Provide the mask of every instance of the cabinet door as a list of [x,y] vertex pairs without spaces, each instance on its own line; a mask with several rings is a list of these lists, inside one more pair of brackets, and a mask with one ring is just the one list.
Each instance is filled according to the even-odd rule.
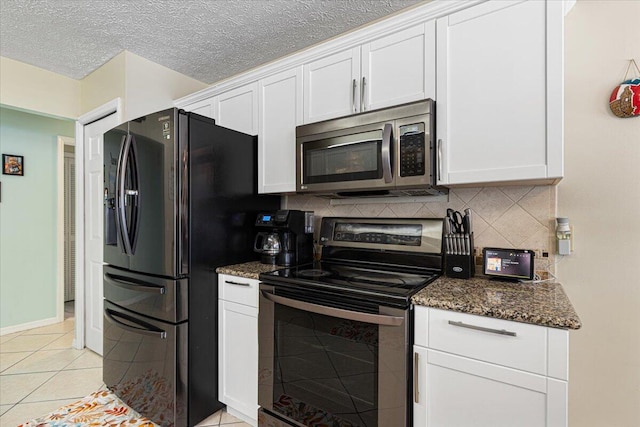
[[457,184],[557,178],[562,176],[562,35],[563,27],[562,2],[544,1],[501,1],[484,3],[437,20],[437,136],[442,162],[438,184]]
[[254,420],[253,425],[256,425],[258,405],[257,401],[258,365],[257,309],[219,299],[219,386],[219,399],[228,406]]
[[358,112],[360,108],[360,48],[356,47],[315,61],[304,65],[304,124],[352,114]]
[[257,81],[250,84],[230,90],[214,97],[214,109],[216,124],[251,135],[256,135],[258,132],[258,98]]
[[214,110],[214,101],[213,97],[211,98],[205,99],[188,105],[183,108],[186,111],[196,113],[201,115],[207,117],[215,119]]
[[420,346],[413,346],[413,391],[412,395],[413,399],[413,425],[416,427],[427,427],[427,367],[427,349]]
[[218,274],[218,284],[219,298],[228,301],[256,308],[258,307],[259,285],[259,280],[251,279],[230,275]]
[[435,98],[435,20],[419,25],[373,41],[362,46],[362,78],[360,83],[364,90],[362,94],[362,111],[371,110],[428,98]]
[[427,422],[424,426],[460,426],[489,427],[541,427],[565,424],[547,424],[547,381],[545,377],[432,350],[427,350],[426,387],[428,391],[426,413]]
[[295,192],[295,146],[296,142],[295,129],[302,121],[302,66],[259,80],[259,130],[258,153],[258,193],[272,193]]

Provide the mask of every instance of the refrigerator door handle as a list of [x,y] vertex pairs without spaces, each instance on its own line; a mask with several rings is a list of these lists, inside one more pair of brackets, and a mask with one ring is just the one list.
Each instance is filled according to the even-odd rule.
[[[135,252],[140,211],[139,207],[140,199],[140,195],[138,191],[137,150],[135,139],[132,135],[127,135],[122,152],[121,168],[118,175],[118,215],[120,220],[121,232],[125,253],[132,256]],[[133,202],[128,204],[128,198],[133,198]],[[134,188],[128,188],[127,183]],[[127,209],[129,209],[131,215],[128,215]]]
[[128,255],[124,242],[127,238],[126,233],[121,222],[121,213],[124,207],[124,199],[123,194],[124,182],[121,190],[121,183],[124,179],[123,166],[123,161],[125,150],[129,136],[123,134],[118,158],[116,176],[115,203],[116,215],[115,213],[116,233],[120,236],[123,243],[123,252]]
[[145,284],[142,282],[135,282],[127,280],[125,278],[107,273],[104,273],[104,280],[109,283],[115,286],[129,290],[133,290],[139,292],[157,293],[162,295],[166,293],[166,288],[163,286],[159,286],[151,284]]
[[131,135],[127,135],[123,146],[120,167],[118,175],[118,188],[117,192],[118,208],[118,214],[120,222],[120,228],[124,249],[125,255],[132,255],[131,248],[131,243],[129,237],[129,227],[127,222],[126,201],[126,188],[127,166],[129,159],[129,151],[131,143]]
[[[128,331],[139,334],[153,337],[161,339],[166,339],[167,335],[166,331],[158,329],[149,324],[142,322],[124,314],[113,311],[109,309],[105,309],[104,314],[105,314],[105,318],[117,326]],[[141,326],[142,327],[137,327],[129,325],[118,320],[116,317],[119,317],[131,323]]]
[[141,193],[140,195],[138,156],[136,137],[132,135],[130,147],[129,147],[131,159],[130,184],[131,188],[126,189],[126,196],[131,197],[133,201],[130,206],[132,211],[129,237],[130,239],[130,244],[131,254],[134,254],[136,250],[140,223]]
[[189,147],[188,143],[189,139],[188,128],[189,130],[189,115],[181,113],[177,115],[178,129],[178,143],[176,147],[177,165],[178,171],[174,180],[178,193],[176,209],[178,213],[177,232],[177,237],[176,241],[177,247],[177,269],[178,275],[189,275],[189,269],[190,250],[189,235]]

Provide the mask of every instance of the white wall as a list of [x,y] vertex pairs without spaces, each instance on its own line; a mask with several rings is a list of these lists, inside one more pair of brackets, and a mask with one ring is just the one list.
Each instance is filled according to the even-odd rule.
[[74,119],[118,97],[123,100],[124,111],[123,116],[126,121],[154,111],[172,107],[174,100],[205,88],[206,84],[174,71],[127,51],[123,51],[99,68],[81,80],[76,80],[21,62],[0,56],[0,104],[23,110],[36,112],[40,114]]
[[118,97],[123,100],[123,120],[129,120],[156,111],[172,107],[174,100],[207,87],[204,83],[198,81],[127,51],[123,51],[82,80],[82,112],[86,113]]
[[0,56],[0,104],[19,108],[19,109],[35,111],[48,115],[67,118],[76,118],[80,113],[80,81],[69,78],[34,66]]
[[621,119],[611,113],[608,106],[609,97],[614,87],[621,82],[631,57],[640,64],[640,1],[593,1],[579,0],[565,20],[565,177],[558,186],[558,216],[568,216],[575,228],[575,252],[557,265],[559,278],[583,322],[583,329],[570,333],[570,425],[577,427],[640,427],[640,268],[640,146],[640,117]]
[[126,59],[126,75],[125,120],[133,119],[155,111],[173,107],[174,100],[205,88],[208,85],[134,54],[125,51]]
[[95,109],[116,98],[121,98],[124,102],[126,94],[125,88],[126,58],[125,52],[123,51],[81,80],[81,110],[82,114],[86,113]]

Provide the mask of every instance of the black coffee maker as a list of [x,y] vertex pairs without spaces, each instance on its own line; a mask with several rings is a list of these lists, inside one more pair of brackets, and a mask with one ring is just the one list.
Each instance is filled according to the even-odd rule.
[[293,210],[279,210],[274,212],[260,213],[257,218],[255,226],[258,230],[254,244],[254,250],[262,254],[261,262],[267,264],[274,264],[287,267],[312,262],[313,258],[313,212]]

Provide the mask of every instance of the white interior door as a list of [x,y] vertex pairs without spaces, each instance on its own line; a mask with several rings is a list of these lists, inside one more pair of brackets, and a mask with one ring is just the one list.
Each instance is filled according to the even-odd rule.
[[119,124],[117,114],[111,115],[89,124],[84,127],[84,190],[85,249],[84,270],[85,296],[85,346],[91,350],[101,355],[103,354],[103,271],[103,196],[104,192],[103,173],[103,133]]

